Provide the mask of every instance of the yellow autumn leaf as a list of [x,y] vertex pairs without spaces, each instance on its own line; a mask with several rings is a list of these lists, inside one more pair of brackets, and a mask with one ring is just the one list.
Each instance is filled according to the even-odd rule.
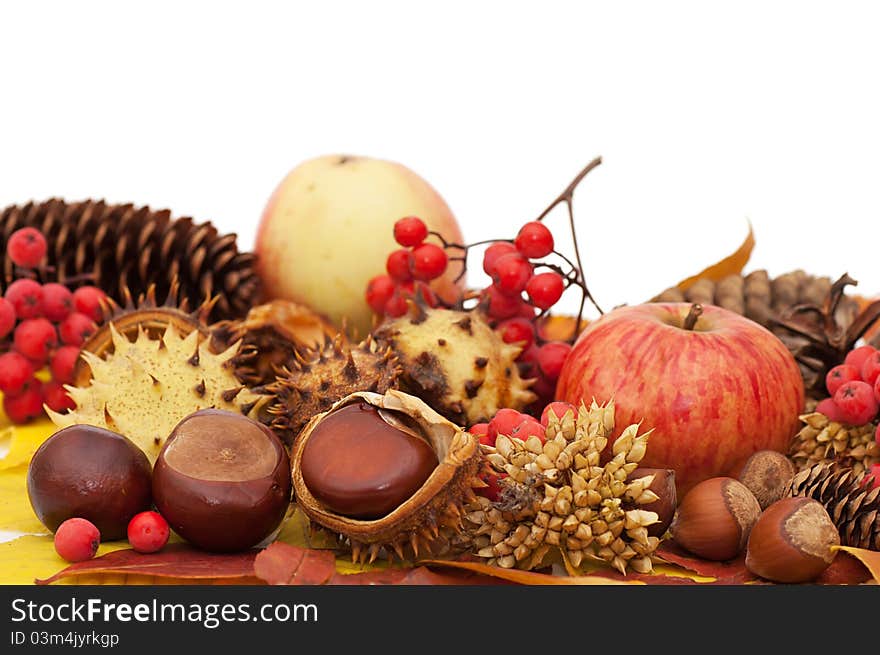
[[47,529],[38,520],[33,511],[27,493],[26,482],[27,466],[21,465],[15,468],[0,471],[0,530],[16,532],[26,534],[47,534]]
[[735,252],[697,274],[683,280],[676,285],[681,291],[685,291],[699,279],[706,278],[716,282],[729,275],[741,273],[750,258],[755,243],[754,232],[749,222],[749,231],[744,241]]
[[45,418],[23,425],[11,426],[5,429],[0,437],[8,439],[8,450],[6,454],[0,461],[0,471],[29,463],[33,455],[42,443],[52,435],[57,429],[49,419]]

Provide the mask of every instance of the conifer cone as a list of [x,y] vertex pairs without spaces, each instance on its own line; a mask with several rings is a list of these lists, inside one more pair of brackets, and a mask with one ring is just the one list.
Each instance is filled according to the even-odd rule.
[[850,468],[858,475],[880,461],[880,446],[875,439],[877,423],[870,423],[860,426],[847,425],[831,420],[821,412],[812,412],[799,417],[805,426],[795,435],[790,445],[788,454],[798,470],[808,469],[820,463],[829,463]]
[[809,497],[822,502],[839,531],[842,545],[880,551],[880,487],[868,488],[865,473],[856,473],[851,468],[838,466],[829,462],[823,462],[815,465],[796,474],[791,483],[787,495]]
[[49,243],[47,278],[61,282],[80,281],[97,285],[118,302],[123,302],[126,288],[133,298],[145,294],[152,283],[159,298],[167,295],[175,277],[180,281],[179,297],[195,308],[211,297],[218,297],[210,317],[212,321],[243,317],[259,296],[259,280],[254,268],[255,254],[239,252],[235,234],[220,235],[210,222],[197,223],[191,217],[173,218],[169,210],[154,210],[129,204],[108,204],[101,200],[69,202],[59,199],[51,199],[45,202],[9,206],[0,212],[0,251],[3,255],[1,287],[3,291],[13,278],[13,263],[5,255],[5,243],[15,230],[28,226],[38,228]]

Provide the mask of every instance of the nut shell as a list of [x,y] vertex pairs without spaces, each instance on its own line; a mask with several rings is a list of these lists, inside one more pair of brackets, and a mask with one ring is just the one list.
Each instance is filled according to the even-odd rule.
[[731,476],[743,483],[756,497],[762,510],[766,508],[784,496],[789,485],[796,472],[794,464],[785,454],[771,450],[761,450],[754,453],[737,466]]
[[727,477],[716,477],[698,483],[683,497],[670,528],[671,534],[676,543],[697,556],[716,561],[723,561],[735,558],[746,546],[750,533],[761,512],[760,506],[751,491],[737,480]]
[[775,502],[765,510],[753,528],[749,538],[745,563],[749,571],[770,581],[785,583],[801,583],[813,580],[829,567],[836,555],[835,546],[840,545],[840,537],[836,527],[822,504],[814,499],[803,497],[789,497]]
[[[153,494],[157,509],[179,535],[197,547],[216,552],[236,552],[255,546],[271,534],[280,524],[289,506],[291,490],[289,459],[283,444],[268,428],[240,414],[207,408],[189,415],[178,424],[167,440],[155,464],[153,478]],[[183,465],[186,458],[174,459],[173,453],[179,439],[185,439],[186,423],[195,419],[200,421],[198,428],[207,432],[205,441],[214,441],[220,451],[215,453],[205,448],[205,459],[237,457],[253,469],[250,479],[241,479],[241,475],[224,476],[211,474],[209,468],[194,458],[190,464]],[[274,454],[274,464],[261,468],[253,468],[253,452],[262,453],[257,457],[265,459],[266,447]],[[239,444],[222,441],[223,434],[237,431],[241,436]],[[224,448],[233,452],[223,452]]]

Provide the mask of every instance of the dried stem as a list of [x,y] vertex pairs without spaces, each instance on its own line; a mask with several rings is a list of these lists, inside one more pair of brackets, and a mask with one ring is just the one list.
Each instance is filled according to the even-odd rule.
[[703,312],[703,308],[701,304],[697,303],[693,303],[683,325],[684,329],[689,331],[693,330],[699,318]]

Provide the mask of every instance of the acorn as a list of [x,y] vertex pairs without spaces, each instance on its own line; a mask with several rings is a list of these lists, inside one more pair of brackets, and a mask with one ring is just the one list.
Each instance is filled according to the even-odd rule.
[[797,583],[808,582],[816,578],[831,565],[838,551],[832,547],[840,545],[840,537],[837,529],[823,505],[815,499],[804,497],[788,497],[775,502],[766,509],[755,524],[749,537],[745,562],[747,569],[754,574],[771,581],[783,583]]
[[796,472],[793,462],[785,454],[771,450],[761,450],[752,454],[733,470],[731,476],[743,483],[755,496],[762,510],[765,509],[785,495],[788,486]]
[[672,539],[684,549],[702,558],[715,561],[723,561],[735,558],[745,548],[751,531],[761,512],[759,504],[753,493],[739,481],[729,477],[716,477],[702,481],[690,489],[683,497],[670,527]]
[[633,480],[650,475],[654,475],[654,480],[647,488],[659,497],[652,503],[644,505],[643,509],[658,513],[658,521],[647,527],[648,536],[662,537],[670,526],[674,516],[677,504],[677,497],[675,481],[675,473],[673,469],[667,469],[643,467],[638,467],[626,479]]

